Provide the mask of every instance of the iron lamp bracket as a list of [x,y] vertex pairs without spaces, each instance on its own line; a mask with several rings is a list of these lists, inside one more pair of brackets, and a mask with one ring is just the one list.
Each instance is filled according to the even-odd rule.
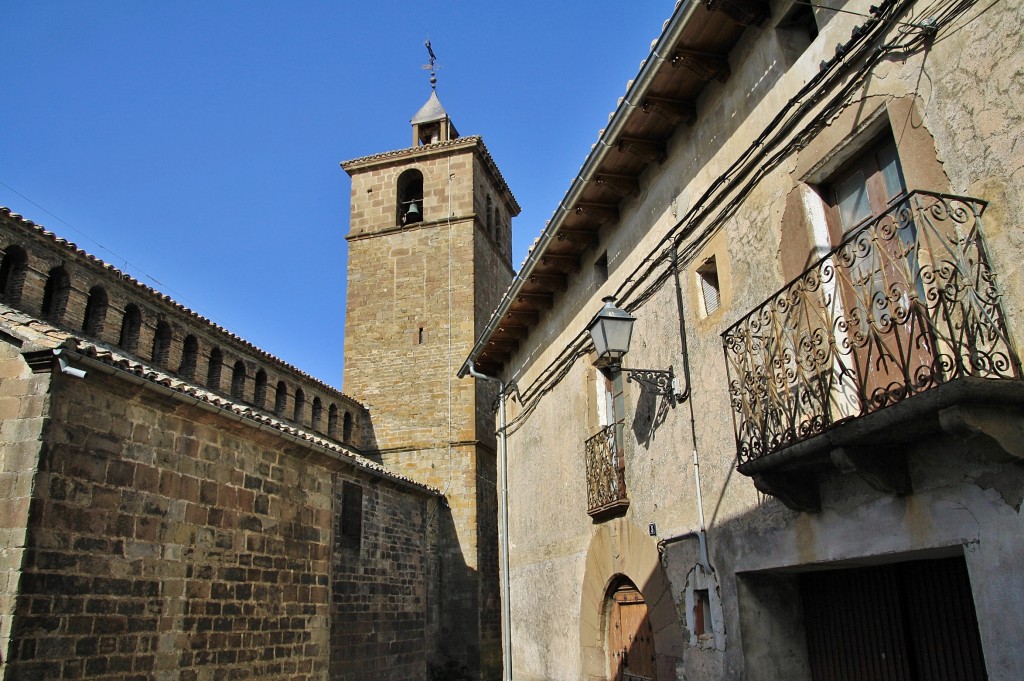
[[640,386],[642,391],[667,398],[671,406],[675,406],[682,396],[680,393],[678,381],[671,366],[666,370],[662,370],[635,368],[629,368],[618,366],[616,369],[625,373],[628,382],[635,382]]

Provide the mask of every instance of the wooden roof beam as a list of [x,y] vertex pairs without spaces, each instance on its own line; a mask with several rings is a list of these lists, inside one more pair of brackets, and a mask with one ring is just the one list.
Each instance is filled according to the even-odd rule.
[[767,4],[756,0],[707,0],[706,5],[710,11],[720,11],[728,16],[737,23],[745,27],[758,25],[769,16],[769,10]]
[[519,302],[531,305],[539,309],[542,308],[547,309],[553,305],[553,295],[550,293],[536,293],[520,291],[517,296],[518,303]]
[[501,353],[506,354],[517,351],[519,347],[519,341],[514,339],[497,339],[493,338],[488,341],[488,349]]
[[482,366],[486,366],[489,362],[497,366],[501,366],[510,359],[511,353],[496,348],[486,347],[481,352],[478,361]]
[[559,273],[551,274],[538,273],[534,272],[529,275],[528,280],[531,283],[537,284],[557,290],[564,290],[567,286],[567,275]]
[[593,230],[577,230],[562,228],[558,230],[557,239],[560,241],[566,240],[579,246],[585,247],[595,245],[599,242],[599,236],[597,232]]
[[717,79],[721,82],[725,82],[729,78],[731,71],[726,56],[721,54],[683,48],[678,48],[670,61],[673,67],[684,66],[702,80],[707,81]]
[[536,311],[520,310],[513,310],[509,309],[506,313],[503,319],[510,323],[514,322],[528,326],[536,326],[539,322],[539,316]]
[[548,253],[541,256],[540,261],[541,265],[553,267],[563,273],[575,272],[579,271],[580,267],[579,256],[574,254],[552,254]]
[[639,194],[640,188],[639,183],[636,177],[628,175],[621,175],[605,173],[599,173],[594,176],[592,180],[593,184],[599,189],[609,191],[621,199],[627,196],[634,196]]
[[652,96],[647,96],[641,106],[641,110],[646,113],[653,113],[674,126],[684,123],[689,126],[694,124],[697,118],[696,103],[691,100],[683,100]]
[[529,333],[529,327],[527,326],[514,324],[499,324],[496,330],[496,334],[498,334],[519,340],[527,337]]
[[576,215],[585,216],[591,219],[599,225],[613,224],[619,221],[620,216],[617,206],[602,204],[581,202],[575,205],[574,211]]
[[646,163],[651,163],[655,162],[662,163],[667,157],[667,151],[665,142],[637,138],[623,137],[618,140],[618,149],[620,152],[632,154]]

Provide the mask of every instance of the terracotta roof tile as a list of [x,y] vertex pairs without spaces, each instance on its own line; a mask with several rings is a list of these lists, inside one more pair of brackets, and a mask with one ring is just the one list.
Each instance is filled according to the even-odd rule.
[[270,428],[287,434],[347,458],[357,467],[378,475],[411,485],[433,494],[441,494],[436,489],[415,481],[313,432],[284,422],[262,411],[209,391],[197,385],[166,373],[134,358],[121,354],[118,350],[107,345],[83,338],[49,325],[38,319],[0,303],[0,325],[11,335],[25,342],[22,351],[67,349],[138,377],[232,413]]

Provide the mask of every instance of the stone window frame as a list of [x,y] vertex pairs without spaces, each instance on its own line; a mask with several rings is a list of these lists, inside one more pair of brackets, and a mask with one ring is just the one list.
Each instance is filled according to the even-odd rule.
[[234,364],[232,369],[231,390],[231,395],[233,399],[241,400],[245,400],[245,395],[247,379],[247,372],[244,360],[239,359]]
[[197,368],[199,352],[199,345],[198,338],[193,334],[189,334],[184,338],[182,349],[182,356],[178,371],[179,375],[190,380],[194,380]]
[[780,257],[783,282],[789,282],[800,276],[808,266],[830,252],[843,230],[829,199],[829,186],[849,164],[869,151],[889,130],[895,143],[907,191],[918,189],[940,192],[950,192],[950,184],[936,153],[933,139],[918,108],[915,96],[874,95],[861,99],[838,116],[799,152],[792,175],[794,190],[788,197],[780,228]]
[[151,359],[153,363],[162,366],[167,366],[169,363],[171,348],[173,337],[173,332],[171,324],[164,319],[160,319],[157,324],[154,333],[151,351]]
[[266,371],[261,368],[257,370],[254,380],[254,386],[253,403],[258,409],[266,409],[266,404],[268,385],[268,377]]
[[206,387],[215,391],[221,391],[222,378],[224,359],[224,352],[218,347],[214,347],[210,350],[208,362]]
[[306,405],[306,398],[305,393],[301,387],[295,389],[293,401],[293,414],[292,420],[297,423],[304,424]]
[[130,353],[136,353],[140,339],[143,320],[141,310],[135,303],[129,303],[124,309],[122,317],[122,321],[118,344],[121,348]]
[[341,518],[339,524],[339,544],[342,549],[350,549],[358,551],[361,547],[363,511],[363,487],[356,482],[344,480],[342,484],[341,497]]
[[283,419],[287,409],[288,395],[288,391],[287,384],[281,379],[277,384],[275,391],[274,414]]
[[352,438],[353,422],[353,418],[351,412],[345,411],[342,419],[343,423],[342,441],[346,443],[350,442]]
[[[412,167],[405,170],[398,176],[395,182],[396,191],[395,226],[403,226],[423,221],[425,217],[424,192],[424,174],[419,168]],[[414,202],[418,203],[419,212],[418,216],[408,216],[408,210],[404,207]]]
[[312,401],[312,408],[310,426],[314,431],[320,432],[322,428],[321,424],[323,417],[323,403],[321,398],[317,395],[315,395]]
[[328,410],[327,433],[328,437],[337,439],[338,414],[339,410],[335,403],[330,403]]
[[[721,321],[726,311],[730,308],[733,296],[733,286],[729,255],[727,230],[723,229],[714,234],[697,254],[685,266],[685,279],[688,291],[689,305],[694,310],[698,328],[712,327]],[[704,292],[707,263],[714,263],[714,272],[717,277],[718,307],[708,312]]]

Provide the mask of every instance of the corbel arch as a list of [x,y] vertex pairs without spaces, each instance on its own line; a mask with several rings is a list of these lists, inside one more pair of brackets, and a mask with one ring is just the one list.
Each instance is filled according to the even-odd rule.
[[581,668],[585,679],[604,679],[607,674],[607,652],[606,603],[610,587],[624,576],[639,589],[647,606],[655,643],[658,681],[675,681],[677,664],[681,662],[683,653],[683,635],[669,581],[660,562],[656,540],[624,517],[602,523],[592,538],[587,553],[581,597],[580,623]]

